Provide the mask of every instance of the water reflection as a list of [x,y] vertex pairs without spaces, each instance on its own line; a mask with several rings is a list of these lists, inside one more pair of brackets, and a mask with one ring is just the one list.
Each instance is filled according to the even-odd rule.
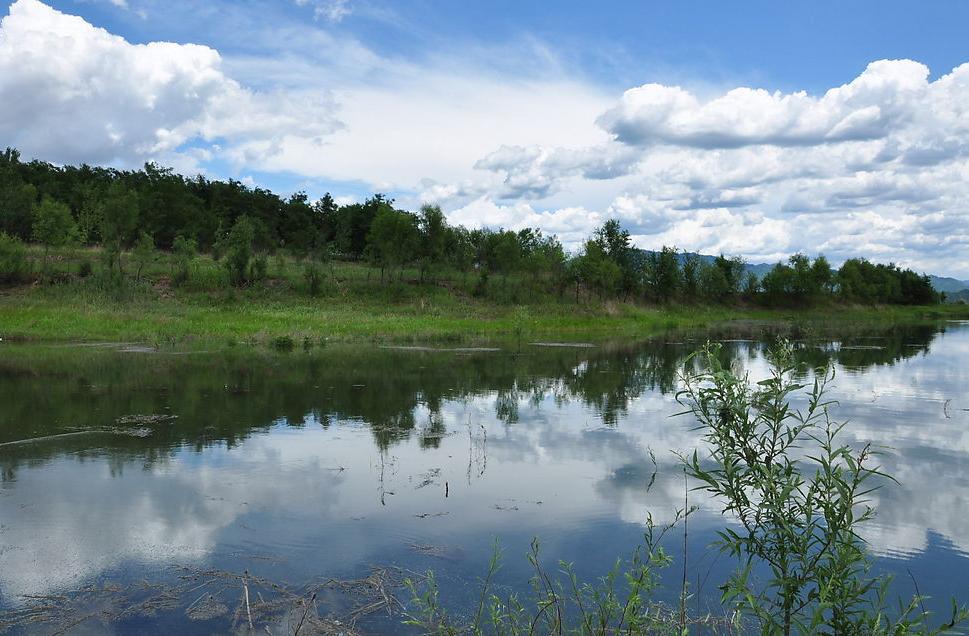
[[[696,448],[697,435],[672,399],[679,371],[698,340],[577,349],[530,347],[522,353],[410,351],[330,348],[309,354],[273,356],[241,351],[222,354],[174,355],[4,345],[0,357],[0,607],[14,607],[24,595],[68,589],[99,578],[137,578],[172,564],[219,564],[292,581],[359,571],[370,563],[390,561],[444,570],[459,581],[478,573],[492,536],[502,534],[515,547],[537,533],[545,539],[550,558],[574,560],[589,572],[600,573],[635,537],[648,512],[662,522],[683,506],[684,484],[672,452]],[[940,558],[964,568],[969,562],[969,525],[965,521],[969,475],[968,327],[953,325],[804,340],[803,358],[814,365],[833,360],[839,369],[834,391],[851,442],[889,446],[882,463],[902,484],[877,493],[878,519],[864,534],[886,567],[940,572]],[[723,354],[758,376],[766,371],[762,341],[728,339]],[[714,502],[691,500],[703,509],[690,532],[699,555],[723,521]],[[952,593],[966,597],[969,576],[955,572],[921,584],[940,600]],[[137,430],[117,425],[119,418],[135,414],[170,414],[178,418]],[[414,545],[443,545],[449,558],[430,561]],[[509,564],[508,583],[514,584],[515,565]]]

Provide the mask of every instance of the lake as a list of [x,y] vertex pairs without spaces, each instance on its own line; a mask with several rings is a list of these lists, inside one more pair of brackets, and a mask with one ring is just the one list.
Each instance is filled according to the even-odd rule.
[[[504,554],[498,589],[527,592],[529,542],[537,536],[550,569],[560,560],[573,562],[580,577],[592,580],[641,543],[647,514],[664,524],[685,504],[685,481],[674,452],[691,451],[701,443],[693,422],[676,402],[677,372],[705,337],[677,335],[645,342],[578,346],[528,342],[485,349],[318,345],[285,353],[239,347],[213,352],[112,344],[50,345],[0,343],[0,627],[15,633],[227,632],[248,627],[279,634],[355,626],[364,632],[402,632],[399,615],[389,617],[383,595],[404,577],[435,570],[444,602],[459,615],[470,611],[497,537]],[[885,446],[880,464],[898,480],[873,495],[879,516],[863,530],[880,570],[896,574],[895,592],[910,595],[917,584],[932,608],[946,608],[950,595],[969,602],[969,323],[947,323],[841,335],[797,334],[805,363],[836,365],[834,419],[848,420],[844,442]],[[717,589],[735,563],[708,546],[726,522],[715,503],[692,491],[687,558],[692,610],[716,612]],[[758,334],[716,334],[734,360],[757,378],[766,374],[766,341]],[[677,598],[682,535],[668,541],[675,563],[665,575],[667,601]]]

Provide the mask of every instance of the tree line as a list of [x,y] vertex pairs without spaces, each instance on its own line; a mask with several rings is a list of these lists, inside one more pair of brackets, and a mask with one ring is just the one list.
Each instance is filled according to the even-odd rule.
[[87,166],[58,166],[41,161],[22,162],[18,151],[9,148],[0,155],[0,283],[22,279],[29,270],[23,243],[33,242],[44,247],[42,274],[47,273],[49,249],[70,245],[100,245],[104,271],[120,280],[126,276],[124,257],[136,262],[135,277],[141,277],[140,265],[154,249],[172,253],[175,264],[174,283],[186,282],[198,251],[209,253],[224,263],[228,283],[245,286],[266,276],[266,255],[284,252],[304,261],[307,290],[316,293],[324,275],[319,265],[334,260],[366,262],[379,269],[381,281],[403,279],[405,269],[418,272],[416,282],[433,284],[452,272],[474,273],[476,294],[526,283],[563,298],[652,302],[758,303],[770,306],[807,306],[830,300],[875,304],[932,304],[940,301],[927,276],[895,266],[850,259],[835,271],[822,255],[812,259],[798,253],[759,279],[740,258],[709,258],[683,253],[670,246],[649,253],[632,246],[629,232],[616,220],[606,221],[571,255],[556,238],[536,229],[471,229],[449,224],[439,206],[425,205],[416,213],[396,208],[393,200],[377,193],[364,201],[340,205],[328,194],[313,202],[302,191],[287,197],[234,180],[211,180],[202,175],[188,178],[149,162],[140,171]]

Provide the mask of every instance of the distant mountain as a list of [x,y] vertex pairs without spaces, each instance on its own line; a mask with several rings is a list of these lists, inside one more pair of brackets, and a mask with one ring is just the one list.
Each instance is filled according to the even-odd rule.
[[[941,277],[933,275],[929,275],[930,280],[936,291],[945,292],[950,300],[954,301],[961,298],[969,302],[969,280],[961,280],[949,277]],[[761,280],[775,265],[772,263],[746,263],[745,272],[752,272]],[[711,263],[715,260],[715,256],[692,253],[679,253],[678,258],[681,265],[688,256],[695,256],[703,263]],[[652,254],[652,250],[641,250],[645,254]]]
[[938,291],[950,294],[966,290],[969,290],[969,281],[965,280],[960,280],[948,277],[941,277],[930,275],[930,279],[934,288]]
[[949,293],[948,291],[946,298],[947,302],[962,302],[969,303],[969,289],[961,289],[963,290]]

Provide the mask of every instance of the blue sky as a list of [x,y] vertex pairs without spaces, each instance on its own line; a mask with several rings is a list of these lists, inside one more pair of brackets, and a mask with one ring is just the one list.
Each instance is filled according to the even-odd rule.
[[836,261],[856,254],[969,278],[966,191],[969,133],[962,124],[969,56],[963,26],[969,22],[969,2],[614,2],[366,2],[355,0],[207,1],[165,0],[21,0],[0,3],[0,65],[9,64],[8,79],[0,79],[0,97],[30,94],[38,104],[1,107],[0,141],[50,161],[134,165],[149,160],[276,189],[359,199],[375,191],[389,192],[406,208],[437,201],[454,221],[473,225],[540,226],[574,245],[604,218],[619,217],[644,248],[673,243],[685,249],[737,253],[754,260],[776,260],[797,251],[823,252]]
[[621,87],[653,81],[722,82],[748,81],[779,89],[819,91],[852,78],[872,60],[902,58],[917,59],[941,74],[966,61],[965,25],[969,19],[969,3],[959,0],[923,2],[877,1],[789,3],[770,1],[726,3],[704,1],[591,3],[571,0],[552,3],[503,1],[480,3],[447,1],[430,2],[346,3],[348,13],[337,22],[314,16],[314,3],[301,6],[294,2],[204,2],[129,0],[127,9],[105,0],[61,0],[48,3],[61,11],[79,15],[136,43],[161,39],[209,44],[228,55],[262,48],[231,32],[230,25],[261,22],[271,29],[274,24],[313,22],[317,28],[353,36],[381,54],[421,61],[431,48],[442,47],[460,51],[466,44],[489,45],[535,38],[576,64],[588,78]]

